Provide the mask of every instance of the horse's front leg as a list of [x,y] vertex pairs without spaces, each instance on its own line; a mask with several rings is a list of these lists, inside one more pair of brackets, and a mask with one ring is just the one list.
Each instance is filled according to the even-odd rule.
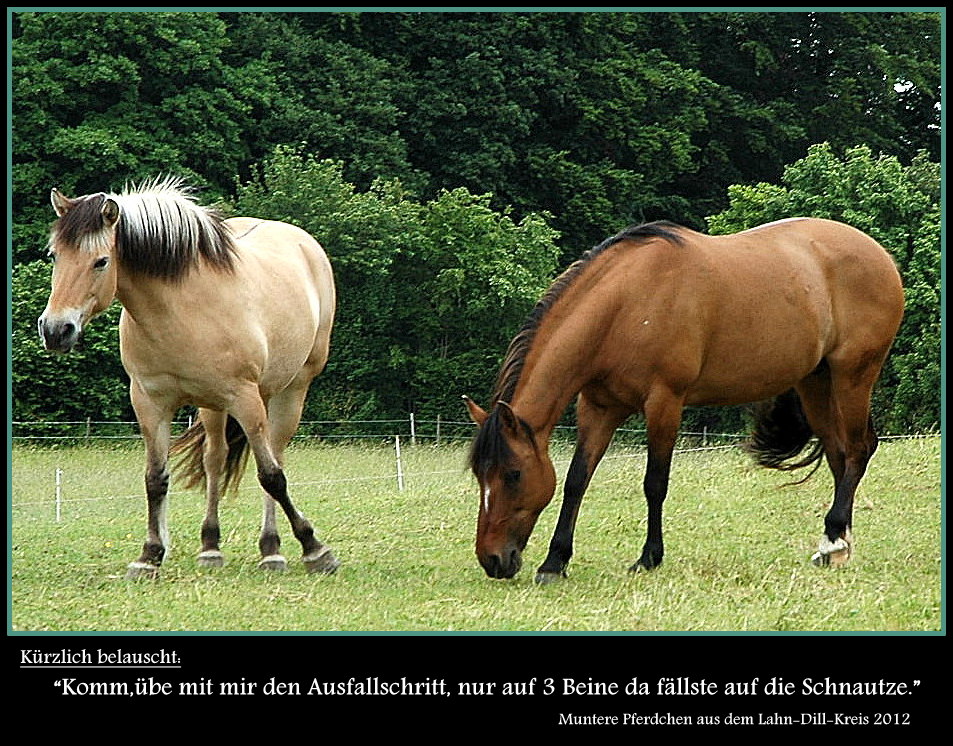
[[653,570],[663,562],[664,550],[662,524],[663,504],[667,494],[672,459],[683,408],[683,401],[663,387],[651,392],[645,403],[645,412],[648,440],[648,461],[643,485],[647,506],[647,536],[640,558],[629,570],[636,571]]
[[224,412],[206,409],[201,409],[199,415],[204,427],[204,440],[202,446],[202,463],[205,474],[206,504],[206,514],[201,526],[201,536],[202,548],[197,560],[200,567],[220,567],[224,565],[224,557],[220,549],[220,540],[221,536],[218,512],[220,497],[222,475],[224,471],[228,450],[226,438],[226,423],[227,417]]
[[153,579],[158,576],[159,568],[168,551],[169,537],[167,518],[169,478],[168,463],[172,411],[153,402],[134,380],[130,389],[131,400],[138,420],[146,451],[146,468],[145,481],[148,513],[147,524],[147,536],[139,558],[128,565],[126,579]]
[[551,583],[566,575],[566,568],[572,556],[575,526],[582,499],[598,464],[602,459],[615,431],[630,414],[629,410],[609,408],[593,404],[583,392],[577,401],[577,419],[579,426],[579,433],[573,458],[566,477],[563,500],[559,516],[546,559],[537,571],[536,582],[542,584]]

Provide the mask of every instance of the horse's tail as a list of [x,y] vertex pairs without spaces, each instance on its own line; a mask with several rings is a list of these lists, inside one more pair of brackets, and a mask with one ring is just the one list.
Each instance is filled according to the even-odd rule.
[[752,454],[759,465],[783,471],[792,471],[814,464],[814,468],[798,484],[810,478],[819,467],[824,453],[822,444],[817,440],[803,458],[796,459],[808,445],[814,434],[806,418],[798,394],[792,389],[772,399],[759,404],[755,409],[755,426],[746,448]]
[[[200,486],[205,487],[206,475],[203,460],[204,445],[206,437],[204,423],[199,419],[184,433],[176,439],[170,450],[171,455],[180,459],[176,472],[176,480],[188,489]],[[244,472],[249,453],[247,437],[239,424],[232,416],[228,416],[225,435],[228,448],[223,476],[222,491],[226,492],[231,488],[236,489]]]

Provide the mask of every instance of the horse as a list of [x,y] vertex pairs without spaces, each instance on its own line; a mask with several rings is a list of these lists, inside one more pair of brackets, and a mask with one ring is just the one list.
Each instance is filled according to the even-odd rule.
[[579,434],[564,485],[562,505],[546,558],[537,571],[536,582],[549,583],[567,575],[580,503],[616,429],[635,412],[644,415],[648,442],[643,488],[647,506],[647,538],[632,571],[653,570],[663,561],[662,507],[667,494],[672,457],[684,406],[759,403],[749,448],[761,466],[791,470],[826,460],[834,479],[834,495],[813,564],[839,567],[851,557],[853,495],[878,444],[870,413],[871,394],[903,317],[904,295],[899,274],[889,254],[872,237],[840,222],[812,218],[788,218],[729,235],[709,236],[664,220],[630,227],[592,248],[555,280],[510,344],[498,374],[489,412],[463,397],[478,430],[470,446],[469,465],[480,487],[476,555],[490,578],[513,578],[521,566],[522,554],[538,518],[555,493],[556,475],[548,453],[550,435],[574,396]]
[[[50,233],[49,252],[53,260],[52,289],[45,309],[38,320],[38,332],[46,349],[66,354],[79,343],[85,325],[117,299],[122,306],[119,328],[121,360],[130,380],[130,397],[146,449],[147,534],[140,557],[128,565],[127,579],[156,578],[169,546],[167,518],[170,455],[182,458],[175,474],[191,486],[204,482],[207,507],[201,530],[200,567],[223,566],[218,509],[221,493],[239,483],[251,448],[265,497],[259,546],[262,569],[286,570],[276,523],[276,504],[282,508],[301,547],[308,572],[333,573],[340,563],[291,501],[283,466],[283,451],[298,427],[309,384],[326,366],[337,296],[330,262],[320,244],[304,230],[286,223],[246,217],[223,218],[216,210],[198,205],[193,192],[180,178],[159,177],[116,193],[95,193],[72,199],[53,188],[50,199],[57,216]],[[171,422],[180,406],[198,407],[196,422],[172,445]]]

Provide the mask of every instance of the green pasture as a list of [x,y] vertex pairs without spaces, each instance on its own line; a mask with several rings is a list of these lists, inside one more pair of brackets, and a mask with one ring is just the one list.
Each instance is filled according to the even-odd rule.
[[[831,481],[825,469],[800,486],[784,486],[791,476],[756,468],[737,448],[677,453],[665,516],[666,560],[650,575],[627,572],[645,540],[645,508],[640,486],[646,457],[640,447],[615,445],[600,467],[582,507],[568,579],[538,587],[532,577],[546,550],[558,510],[558,497],[545,512],[527,548],[522,572],[511,581],[490,581],[476,562],[473,547],[478,495],[473,477],[465,470],[465,444],[403,447],[404,490],[398,489],[393,443],[365,444],[295,443],[288,452],[287,469],[293,498],[343,563],[335,576],[308,576],[298,559],[299,548],[285,527],[283,547],[291,567],[284,575],[257,570],[257,537],[261,503],[252,470],[221,510],[226,567],[201,570],[194,561],[204,504],[199,493],[172,492],[170,514],[173,545],[158,581],[125,582],[125,565],[137,557],[146,526],[140,444],[40,447],[16,444],[12,451],[9,630],[16,632],[144,631],[385,632],[557,632],[878,631],[925,632],[941,630],[941,438],[887,440],[881,446],[858,493],[854,524],[855,558],[846,569],[818,569],[810,564],[830,499]],[[571,455],[570,443],[552,449],[561,476]],[[57,520],[56,475],[59,468],[61,501]]]

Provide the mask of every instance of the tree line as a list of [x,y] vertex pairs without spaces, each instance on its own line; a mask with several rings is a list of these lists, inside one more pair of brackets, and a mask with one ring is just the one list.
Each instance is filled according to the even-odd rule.
[[[687,13],[251,13],[14,13],[12,35],[12,400],[14,420],[131,419],[116,341],[117,307],[89,327],[82,352],[56,359],[39,350],[34,327],[50,286],[44,246],[52,216],[47,194],[54,185],[70,196],[113,189],[163,173],[181,175],[226,212],[287,220],[308,230],[326,247],[336,271],[340,308],[328,370],[315,384],[304,416],[310,420],[455,412],[461,394],[486,397],[507,343],[553,276],[584,251],[629,224],[664,218],[709,232],[727,232],[796,213],[841,219],[871,233],[894,254],[907,288],[907,317],[876,399],[880,426],[899,432],[937,426],[940,406],[939,13],[829,13],[709,12]],[[734,410],[698,410],[687,423],[737,431],[744,415]]]

